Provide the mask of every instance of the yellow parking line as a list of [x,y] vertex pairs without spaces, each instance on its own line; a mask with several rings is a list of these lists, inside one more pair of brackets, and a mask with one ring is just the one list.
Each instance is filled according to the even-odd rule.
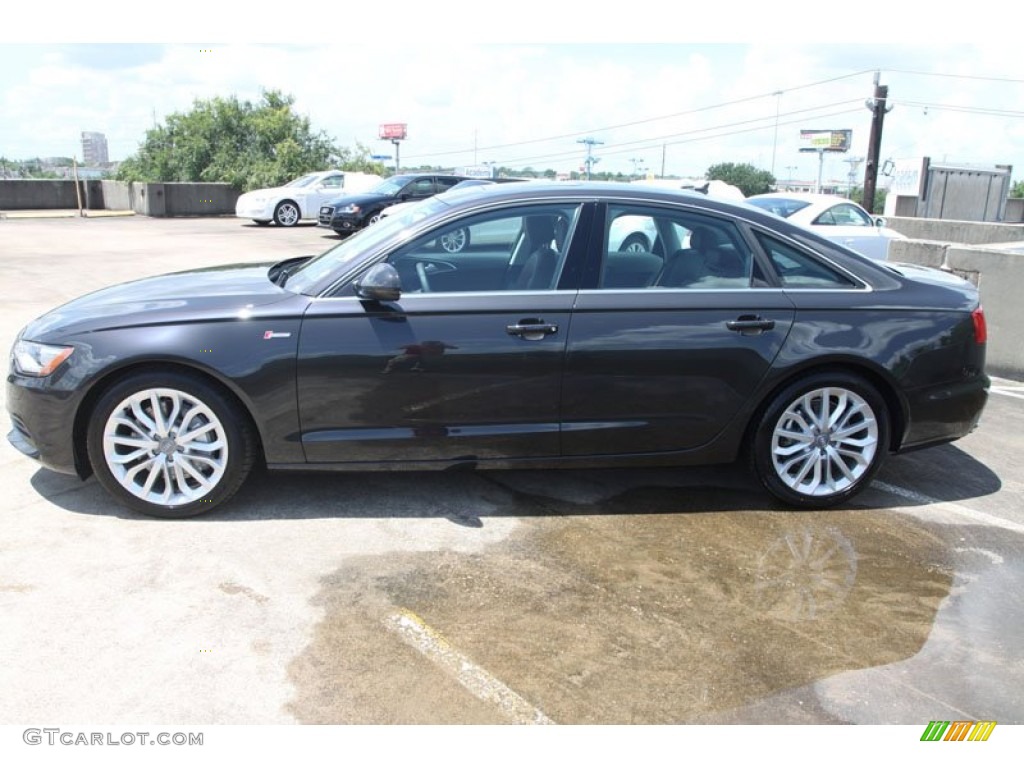
[[385,624],[388,628],[398,634],[400,638],[454,677],[464,687],[480,700],[495,704],[509,719],[518,724],[555,724],[550,718],[492,675],[452,647],[448,641],[413,612],[404,609],[386,618]]

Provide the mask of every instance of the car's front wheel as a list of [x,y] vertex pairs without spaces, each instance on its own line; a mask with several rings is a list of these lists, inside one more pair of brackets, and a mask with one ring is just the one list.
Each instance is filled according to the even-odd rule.
[[787,504],[805,508],[823,508],[841,504],[866,488],[880,467],[889,446],[889,414],[884,400],[873,386],[858,376],[838,372],[816,374],[790,385],[776,396],[764,411],[757,425],[752,447],[752,461],[755,472],[768,491]]
[[301,213],[298,204],[290,200],[280,201],[275,208],[274,215],[274,220],[277,225],[284,227],[290,227],[295,225],[300,221]]
[[117,382],[100,397],[89,421],[87,448],[90,461],[100,483],[123,504],[142,513],[163,518],[182,518],[206,512],[235,494],[250,471],[256,455],[256,442],[247,416],[219,390],[195,376],[177,371],[135,373]]

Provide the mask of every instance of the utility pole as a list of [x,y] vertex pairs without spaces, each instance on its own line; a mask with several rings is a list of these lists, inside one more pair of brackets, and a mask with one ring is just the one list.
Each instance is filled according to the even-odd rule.
[[888,87],[880,84],[880,72],[876,72],[874,79],[874,96],[864,103],[872,113],[872,120],[867,157],[865,168],[863,207],[870,213],[874,214],[874,202],[879,166],[879,157],[882,138],[884,115],[893,108],[887,104]]
[[585,160],[586,174],[586,180],[590,181],[591,175],[591,170],[594,163],[599,162],[599,158],[594,158],[592,155],[592,150],[593,146],[605,143],[591,137],[587,137],[582,139],[578,139],[576,143],[586,144],[587,148],[587,155]]

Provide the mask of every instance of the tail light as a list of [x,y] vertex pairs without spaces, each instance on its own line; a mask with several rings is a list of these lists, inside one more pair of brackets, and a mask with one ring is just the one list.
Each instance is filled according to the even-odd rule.
[[974,334],[976,343],[984,345],[987,341],[987,327],[983,308],[980,306],[971,313],[974,329]]

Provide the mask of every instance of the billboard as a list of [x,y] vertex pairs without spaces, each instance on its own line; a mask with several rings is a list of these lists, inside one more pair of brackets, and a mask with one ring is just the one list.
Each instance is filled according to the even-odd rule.
[[848,129],[836,130],[800,130],[800,152],[816,152],[820,151],[831,152],[848,152],[852,139],[852,130]]
[[407,124],[403,123],[388,123],[379,125],[379,139],[402,140],[407,139]]

